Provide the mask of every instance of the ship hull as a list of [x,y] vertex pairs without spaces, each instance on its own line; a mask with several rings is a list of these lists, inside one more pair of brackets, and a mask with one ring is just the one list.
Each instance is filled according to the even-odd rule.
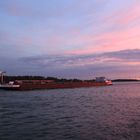
[[6,84],[2,84],[1,86],[0,84],[0,89],[11,90],[20,90],[20,85],[12,85]]
[[59,89],[70,88],[74,88],[89,87],[95,87],[104,86],[108,86],[112,85],[112,82],[108,83],[104,82],[62,82],[64,83],[60,82],[55,82],[51,83],[44,83],[46,84],[38,83],[24,83],[17,85],[1,85],[0,87],[1,89],[12,90],[28,90],[43,89]]

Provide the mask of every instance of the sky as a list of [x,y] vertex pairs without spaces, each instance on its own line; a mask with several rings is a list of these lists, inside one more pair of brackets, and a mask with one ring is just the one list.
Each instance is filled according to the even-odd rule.
[[6,71],[8,75],[30,75],[53,76],[63,78],[70,78],[91,79],[100,76],[105,76],[109,78],[140,78],[140,0],[1,0],[0,3],[0,70]]

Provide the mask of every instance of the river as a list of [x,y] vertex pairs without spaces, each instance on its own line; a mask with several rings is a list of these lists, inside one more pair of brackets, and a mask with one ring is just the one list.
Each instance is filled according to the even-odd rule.
[[116,83],[111,86],[84,88],[67,89],[47,90],[19,91],[8,91],[0,90],[0,140],[139,140],[140,138],[140,83],[134,83]]

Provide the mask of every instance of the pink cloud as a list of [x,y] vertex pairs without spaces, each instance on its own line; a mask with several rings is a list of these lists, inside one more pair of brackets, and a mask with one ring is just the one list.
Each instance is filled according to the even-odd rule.
[[[133,22],[135,23],[139,23],[140,15],[140,10],[139,6],[135,5],[132,6],[122,12],[116,14],[116,13],[111,17],[107,23],[111,26],[112,25],[114,26],[114,30],[118,25],[122,25],[122,26],[120,31],[119,29],[115,31],[109,31],[109,29],[107,33],[101,33],[98,35],[87,35],[83,34],[79,35],[79,39],[78,37],[77,39],[80,46],[80,41],[81,43],[86,46],[79,49],[75,49],[68,52],[68,53],[77,54],[83,54],[94,53],[111,51],[115,51],[129,49],[140,48],[140,28],[137,24],[134,26],[125,26]],[[117,17],[115,19],[115,21],[113,17]],[[124,28],[122,28],[123,27],[124,25]],[[106,23],[105,24],[106,26]]]
[[[129,49],[140,48],[140,27],[136,26],[134,27],[121,29],[121,32],[120,30],[114,31],[109,31],[109,28],[107,33],[101,33],[97,35],[93,34],[93,35],[87,33],[87,34],[83,32],[79,28],[75,28],[69,29],[67,33],[61,34],[56,33],[55,35],[50,35],[47,33],[41,33],[41,35],[37,35],[37,37],[32,35],[34,37],[18,37],[18,39],[14,40],[15,44],[19,44],[28,45],[40,46],[40,48],[35,48],[43,51],[43,53],[48,52],[56,52],[60,53],[61,52],[69,54],[85,54],[112,51],[116,51],[120,50]],[[114,13],[106,18],[107,24],[109,24],[109,26],[114,26],[114,30],[116,28],[115,26],[119,25],[123,25],[123,26],[133,21],[135,21],[139,20],[140,14],[140,10],[139,6],[135,5],[133,5],[133,6],[121,11]],[[8,12],[13,15],[24,14],[25,11],[26,13],[26,9],[20,5],[16,3],[10,3],[7,7]],[[106,23],[103,23],[103,25],[106,29]],[[96,28],[100,28],[100,26],[98,27],[93,27]]]
[[104,18],[105,21],[111,23],[115,23],[117,25],[127,25],[133,22],[135,22],[139,20],[140,18],[140,8],[139,4],[140,4],[139,2],[133,2],[135,3],[127,8],[124,8],[116,12],[115,12],[108,16]]
[[[140,27],[133,27],[135,28],[131,28],[119,31],[111,32],[106,33],[98,35],[99,36],[83,36],[82,35],[81,40],[85,40],[90,43],[89,44],[79,50],[73,50],[70,52],[68,53],[81,54],[96,53],[101,52],[115,51],[129,49],[133,49],[137,48],[140,49]],[[97,44],[95,43],[98,42]]]
[[[104,19],[107,22],[103,23],[104,28],[109,25],[110,26],[114,26],[115,31],[109,31],[109,28],[107,33],[101,33],[98,35],[81,35],[80,39],[79,40],[87,42],[84,47],[79,50],[73,50],[68,53],[77,54],[85,54],[94,53],[111,51],[115,51],[129,49],[136,49],[134,48],[140,49],[140,26],[137,24],[140,23],[140,9],[139,5],[140,3],[137,1],[135,1],[134,4],[126,9],[122,9],[121,11],[113,13],[113,14],[109,16]],[[136,26],[128,26],[132,24],[130,23],[138,23],[134,25]],[[120,30],[115,27],[119,27],[119,29],[121,24],[121,30]]]

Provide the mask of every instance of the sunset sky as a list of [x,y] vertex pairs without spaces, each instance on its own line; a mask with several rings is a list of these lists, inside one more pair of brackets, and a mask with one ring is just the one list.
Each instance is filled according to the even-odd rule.
[[140,0],[0,0],[0,70],[5,70],[8,75],[35,75],[52,76],[70,78],[91,79],[97,76],[105,76],[109,78],[140,78]]

